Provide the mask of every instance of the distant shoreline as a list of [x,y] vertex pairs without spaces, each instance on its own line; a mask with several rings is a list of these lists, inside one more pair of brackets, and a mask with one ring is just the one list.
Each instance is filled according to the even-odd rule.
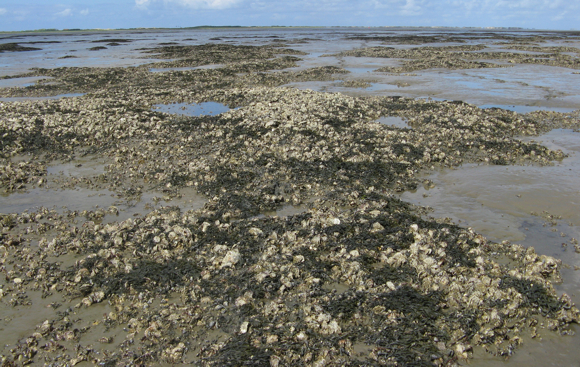
[[491,31],[508,32],[542,32],[565,33],[580,33],[580,30],[563,30],[541,29],[514,27],[469,27],[417,26],[218,26],[202,25],[204,26],[181,27],[177,28],[165,27],[121,28],[106,28],[80,29],[76,28],[72,29],[43,29],[15,31],[4,31],[0,30],[0,34],[18,34],[41,33],[63,33],[86,32],[116,32],[139,31],[170,31],[185,30],[226,29],[360,29],[380,29],[414,31],[430,30],[443,31],[451,31],[455,30],[487,32]]

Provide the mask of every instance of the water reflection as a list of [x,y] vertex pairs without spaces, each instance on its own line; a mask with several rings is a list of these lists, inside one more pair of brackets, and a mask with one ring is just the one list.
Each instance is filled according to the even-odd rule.
[[433,207],[435,216],[446,216],[472,227],[477,231],[494,240],[523,241],[526,236],[520,229],[524,218],[530,218],[530,212],[546,211],[561,216],[580,228],[580,191],[577,186],[580,179],[580,134],[568,129],[558,129],[536,139],[551,149],[560,149],[570,156],[552,166],[502,166],[467,164],[452,170],[441,170],[428,176],[435,184],[435,188],[430,189],[420,188],[415,192],[404,192],[402,198],[419,204]]
[[205,102],[197,104],[178,103],[170,104],[158,104],[153,107],[158,111],[171,114],[177,114],[191,116],[200,116],[207,115],[214,116],[228,111],[231,109],[226,105],[215,102]]
[[[178,206],[182,211],[197,210],[203,207],[207,201],[207,199],[191,189],[183,189],[181,198],[165,199],[163,193],[157,192],[150,192],[142,194],[140,198],[130,200],[120,197],[117,193],[107,190],[94,190],[81,188],[57,190],[39,188],[35,188],[24,192],[19,192],[8,195],[0,195],[0,204],[1,212],[5,214],[12,213],[34,212],[42,208],[52,209],[62,214],[68,211],[95,211],[101,209],[105,215],[101,220],[105,223],[122,221],[135,216],[144,215],[152,210],[164,206]],[[118,209],[118,213],[107,212],[112,205]]]
[[24,77],[18,78],[4,79],[0,80],[0,88],[23,87],[34,85],[37,81],[49,79],[53,79],[52,77],[44,76],[40,76],[38,77]]
[[407,124],[403,118],[396,116],[386,116],[379,118],[376,122],[386,125],[395,127],[400,128],[404,128],[411,129],[411,127]]
[[492,104],[480,105],[479,108],[483,109],[490,108],[498,108],[513,111],[519,113],[523,113],[521,114],[537,111],[548,111],[566,113],[574,111],[576,109],[570,108],[547,107],[543,106],[532,106],[512,105]]
[[79,97],[85,95],[85,93],[69,93],[67,94],[63,94],[54,96],[40,97],[10,97],[0,98],[1,103],[2,102],[12,102],[29,101],[44,100],[48,100],[64,98],[70,98]]

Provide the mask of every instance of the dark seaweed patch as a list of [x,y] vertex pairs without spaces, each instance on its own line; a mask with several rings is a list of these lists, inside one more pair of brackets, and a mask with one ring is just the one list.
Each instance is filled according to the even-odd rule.
[[123,43],[132,42],[132,40],[126,39],[121,39],[111,38],[107,38],[109,39],[105,39],[95,40],[91,42],[94,43]]
[[303,266],[307,271],[311,272],[312,276],[319,278],[323,280],[327,280],[329,276],[330,271],[335,264],[331,262],[327,261],[321,261],[319,257],[322,252],[319,250],[312,250],[305,247],[299,248],[298,254],[303,255],[305,260]]
[[417,273],[415,269],[411,267],[407,266],[394,267],[387,265],[373,271],[369,276],[373,281],[376,285],[384,284],[389,281],[396,282],[406,282],[411,280],[416,281],[417,279]]
[[[227,193],[219,196],[217,202],[210,204],[206,204],[206,209],[215,210],[214,215],[207,219],[221,219],[224,214],[232,212],[234,217],[246,218],[255,216],[260,213],[260,199],[247,195],[242,195],[234,193]],[[206,192],[206,194],[212,193],[212,190],[204,191],[208,189],[204,186],[201,192]]]
[[464,249],[459,244],[455,243],[450,243],[452,244],[448,244],[446,251],[449,261],[453,264],[458,264],[462,266],[473,267],[476,265],[473,259],[470,259],[468,255]]
[[420,317],[422,315],[428,316],[430,315],[435,317],[439,308],[439,303],[443,297],[440,292],[431,292],[424,295],[418,292],[409,286],[404,285],[392,292],[376,294],[369,301],[370,307],[380,306],[384,306],[386,310],[394,310],[402,312],[407,315]]
[[350,319],[355,312],[363,305],[367,298],[366,293],[362,292],[356,292],[348,291],[344,293],[337,296],[330,301],[328,303],[324,308],[327,312],[329,312],[333,317],[346,319]]
[[251,335],[243,334],[232,337],[224,347],[220,349],[218,354],[204,360],[204,362],[211,366],[270,366],[270,361],[271,351],[267,349],[253,347]]
[[[369,299],[369,307],[383,306],[387,310],[395,310],[403,314],[393,323],[389,322],[377,333],[367,336],[366,341],[381,347],[378,355],[380,360],[394,360],[401,365],[418,366],[432,366],[431,356],[441,353],[432,342],[434,337],[444,340],[449,339],[437,322],[440,316],[438,303],[442,299],[442,295],[436,291],[424,295],[419,293],[411,287],[404,286],[392,292],[379,294]],[[377,315],[379,321],[383,316]]]
[[448,316],[448,319],[455,323],[465,332],[464,339],[469,340],[479,331],[481,327],[477,321],[481,313],[479,310],[474,310],[472,311],[457,312]]
[[524,297],[523,304],[528,307],[536,308],[542,316],[554,317],[556,314],[565,304],[554,296],[549,294],[546,289],[542,285],[526,279],[520,279],[510,276],[504,276],[500,285],[500,289],[513,288],[517,291]]
[[17,43],[3,43],[5,44],[0,44],[0,53],[7,51],[10,52],[31,51],[38,50],[42,50],[39,48],[22,46]]
[[160,263],[149,260],[142,260],[137,263],[129,273],[119,273],[115,276],[107,278],[101,280],[95,277],[94,282],[101,285],[107,294],[121,294],[132,288],[137,291],[156,289],[157,292],[165,293],[170,291],[172,287],[178,286],[183,284],[191,278],[197,278],[201,270],[196,264],[187,260],[176,260],[165,263]]

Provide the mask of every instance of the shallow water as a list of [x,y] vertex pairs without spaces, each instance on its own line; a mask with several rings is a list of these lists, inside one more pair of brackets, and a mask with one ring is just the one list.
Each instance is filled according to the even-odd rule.
[[156,111],[173,114],[177,114],[191,116],[201,116],[205,115],[214,116],[228,111],[231,109],[229,107],[223,104],[215,102],[204,102],[197,104],[178,103],[172,104],[160,104],[154,105]]
[[28,86],[33,85],[38,81],[41,80],[52,79],[52,77],[48,77],[46,76],[44,77],[24,77],[20,78],[4,79],[0,80],[0,88],[20,87],[24,87]]
[[0,196],[0,206],[3,213],[21,213],[25,211],[34,211],[42,207],[60,209],[66,208],[70,210],[93,210],[100,207],[106,210],[108,207],[117,203],[114,193],[108,190],[69,189],[63,190],[51,190],[39,188],[31,189],[26,192],[19,192],[4,196]]
[[84,157],[77,158],[73,161],[64,163],[62,162],[55,162],[47,167],[47,174],[50,175],[79,176],[92,176],[104,173],[105,169],[105,162],[100,162],[93,156],[86,156]]
[[395,127],[400,128],[412,129],[412,127],[407,124],[403,118],[396,116],[385,116],[387,117],[382,117],[377,120],[376,122],[386,125]]
[[449,217],[465,226],[469,226],[493,240],[525,241],[526,235],[524,221],[536,221],[537,216],[531,216],[531,212],[540,213],[546,211],[553,215],[560,216],[574,227],[580,230],[580,170],[580,134],[568,129],[557,129],[535,139],[552,149],[560,149],[569,156],[551,166],[502,166],[466,164],[456,169],[443,169],[425,177],[435,182],[435,187],[430,189],[422,187],[414,192],[406,192],[401,195],[403,199],[434,208],[433,215],[440,217]]
[[79,97],[85,95],[85,93],[70,93],[66,94],[63,94],[54,96],[40,97],[10,97],[0,98],[0,102],[17,102],[21,101],[40,100],[47,100],[65,98],[70,98]]
[[31,212],[38,210],[42,207],[55,210],[60,213],[67,211],[97,210],[101,209],[106,212],[109,207],[114,206],[120,210],[118,214],[107,213],[103,219],[103,222],[122,221],[132,217],[144,215],[154,209],[164,206],[177,206],[184,212],[190,210],[196,210],[202,208],[208,202],[206,198],[192,190],[182,189],[182,198],[164,199],[164,194],[160,192],[145,193],[137,200],[128,200],[121,198],[114,192],[107,190],[75,189],[63,189],[59,190],[35,188],[24,192],[13,193],[9,195],[0,195],[0,213],[22,213],[26,211]]
[[[534,247],[537,253],[557,257],[570,268],[562,268],[563,283],[555,288],[571,296],[576,305],[580,304],[580,271],[573,268],[580,266],[580,254],[575,252],[572,238],[580,239],[580,151],[580,134],[568,129],[557,129],[539,137],[523,139],[528,140],[535,139],[551,149],[560,149],[569,156],[551,166],[498,166],[467,164],[455,169],[445,169],[426,176],[436,184],[432,189],[419,188],[416,192],[406,192],[401,195],[402,199],[418,204],[430,206],[435,210],[430,215],[451,218],[457,224],[470,227],[493,241],[507,240],[511,242]],[[525,345],[516,351],[515,355],[505,362],[482,355],[470,364],[474,366],[491,366],[500,365],[518,366],[531,365],[576,366],[580,360],[580,328],[573,326],[578,335],[567,337],[557,337],[544,330],[544,340],[526,340]],[[544,211],[560,219],[551,220],[540,217]]]
[[404,88],[404,86],[400,86],[395,83],[391,84],[383,83],[371,83],[371,86],[365,89],[365,91],[374,92],[384,92],[388,93],[392,91],[397,91],[401,88]]
[[549,111],[565,113],[571,112],[575,110],[574,108],[570,108],[537,106],[532,106],[510,105],[505,105],[497,104],[493,105],[491,104],[489,105],[482,105],[477,107],[484,109],[489,108],[500,108],[506,110],[510,110],[519,113],[523,114],[536,111]]
[[[208,199],[199,194],[192,188],[187,187],[180,190],[181,198],[168,198],[161,192],[152,191],[143,193],[137,200],[124,198],[117,193],[106,189],[99,190],[83,188],[68,189],[32,188],[26,191],[0,195],[0,213],[22,213],[26,211],[33,212],[42,207],[55,210],[60,213],[67,211],[77,211],[102,209],[106,212],[109,207],[114,206],[118,208],[118,214],[107,213],[103,219],[104,222],[121,221],[136,216],[143,215],[154,209],[164,206],[177,206],[183,211],[201,209]],[[104,173],[106,166],[105,162],[97,160],[89,155],[84,157],[76,158],[72,161],[64,163],[60,162],[54,162],[47,167],[47,180],[50,186],[55,186],[54,181],[60,181],[69,177],[77,177],[92,178]],[[16,161],[26,157],[15,157]]]

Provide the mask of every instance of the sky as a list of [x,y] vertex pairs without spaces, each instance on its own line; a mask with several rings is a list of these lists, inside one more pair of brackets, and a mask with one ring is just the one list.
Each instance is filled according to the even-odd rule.
[[228,25],[251,26],[427,26],[458,27],[513,27],[562,30],[580,29],[580,0],[319,0],[115,0],[0,0],[0,31],[15,31],[45,29],[146,28],[172,28],[208,25],[219,26]]

